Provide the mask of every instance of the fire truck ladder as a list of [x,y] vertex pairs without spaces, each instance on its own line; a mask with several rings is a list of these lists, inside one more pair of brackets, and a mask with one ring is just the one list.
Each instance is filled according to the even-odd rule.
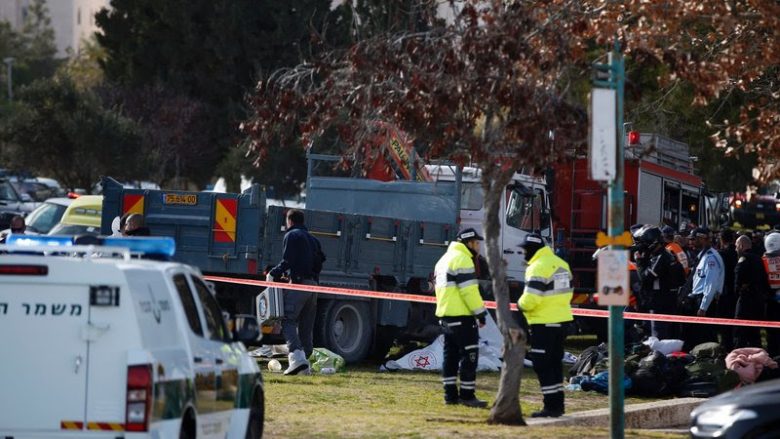
[[596,249],[595,238],[597,233],[601,228],[604,193],[602,188],[589,188],[578,185],[578,174],[587,173],[587,166],[578,168],[577,163],[583,164],[583,161],[573,160],[572,165],[571,183],[572,187],[570,228],[568,240],[569,244],[570,264],[574,277],[574,287],[594,291],[596,284],[596,262],[591,258]]

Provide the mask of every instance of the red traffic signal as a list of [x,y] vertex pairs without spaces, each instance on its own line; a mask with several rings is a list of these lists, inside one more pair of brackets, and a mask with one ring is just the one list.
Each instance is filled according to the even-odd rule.
[[628,145],[631,146],[639,145],[640,143],[640,133],[637,131],[629,131],[628,136]]

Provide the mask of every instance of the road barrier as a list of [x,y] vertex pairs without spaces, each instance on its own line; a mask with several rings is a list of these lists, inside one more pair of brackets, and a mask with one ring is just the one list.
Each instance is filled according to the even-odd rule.
[[[314,292],[342,296],[418,302],[435,304],[436,300],[433,296],[354,289],[320,286],[284,283],[247,279],[217,276],[204,276],[205,279],[214,282],[239,284],[262,287],[281,286],[285,289]],[[745,326],[767,328],[780,328],[780,321],[763,321],[719,318],[628,312],[624,312],[624,318],[628,320],[660,321],[667,322],[707,324],[735,326]],[[572,308],[573,315],[583,317],[592,317],[605,318],[609,317],[609,311],[597,309]],[[495,301],[484,301],[486,308],[495,309],[497,305]],[[517,310],[517,305],[510,304],[511,310]]]

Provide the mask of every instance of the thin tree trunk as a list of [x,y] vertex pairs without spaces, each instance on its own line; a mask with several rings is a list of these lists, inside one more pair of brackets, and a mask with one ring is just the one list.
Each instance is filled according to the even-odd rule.
[[505,187],[514,173],[510,170],[497,170],[489,171],[483,167],[483,187],[485,194],[484,204],[486,212],[484,223],[487,257],[492,276],[493,290],[497,303],[497,314],[498,326],[504,338],[503,361],[497,396],[487,421],[492,424],[526,425],[522,415],[519,399],[519,395],[526,344],[526,337],[524,332],[512,317],[510,307],[508,286],[506,280],[506,263],[501,255],[499,210]]

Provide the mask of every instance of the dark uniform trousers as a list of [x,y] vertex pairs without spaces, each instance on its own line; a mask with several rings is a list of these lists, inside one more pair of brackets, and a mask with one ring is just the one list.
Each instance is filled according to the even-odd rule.
[[[477,322],[474,316],[463,316],[461,317],[441,317],[440,322],[444,331],[444,339],[442,377],[446,401],[455,402],[459,399],[467,400],[475,398],[476,373],[478,360],[479,344],[479,336]],[[458,391],[457,380],[459,370],[460,372],[460,394]]]
[[[284,317],[281,322],[281,331],[286,341],[289,352],[302,349],[307,359],[313,353],[313,331],[316,318],[317,302],[317,294],[309,292],[285,289],[283,295]],[[318,285],[317,282],[311,279],[302,279],[292,283],[308,285]]]
[[544,408],[550,411],[564,412],[563,373],[562,359],[564,351],[565,330],[561,323],[554,324],[535,324],[530,326],[531,336],[531,348],[528,355],[533,363],[533,368],[538,377],[543,397]]

